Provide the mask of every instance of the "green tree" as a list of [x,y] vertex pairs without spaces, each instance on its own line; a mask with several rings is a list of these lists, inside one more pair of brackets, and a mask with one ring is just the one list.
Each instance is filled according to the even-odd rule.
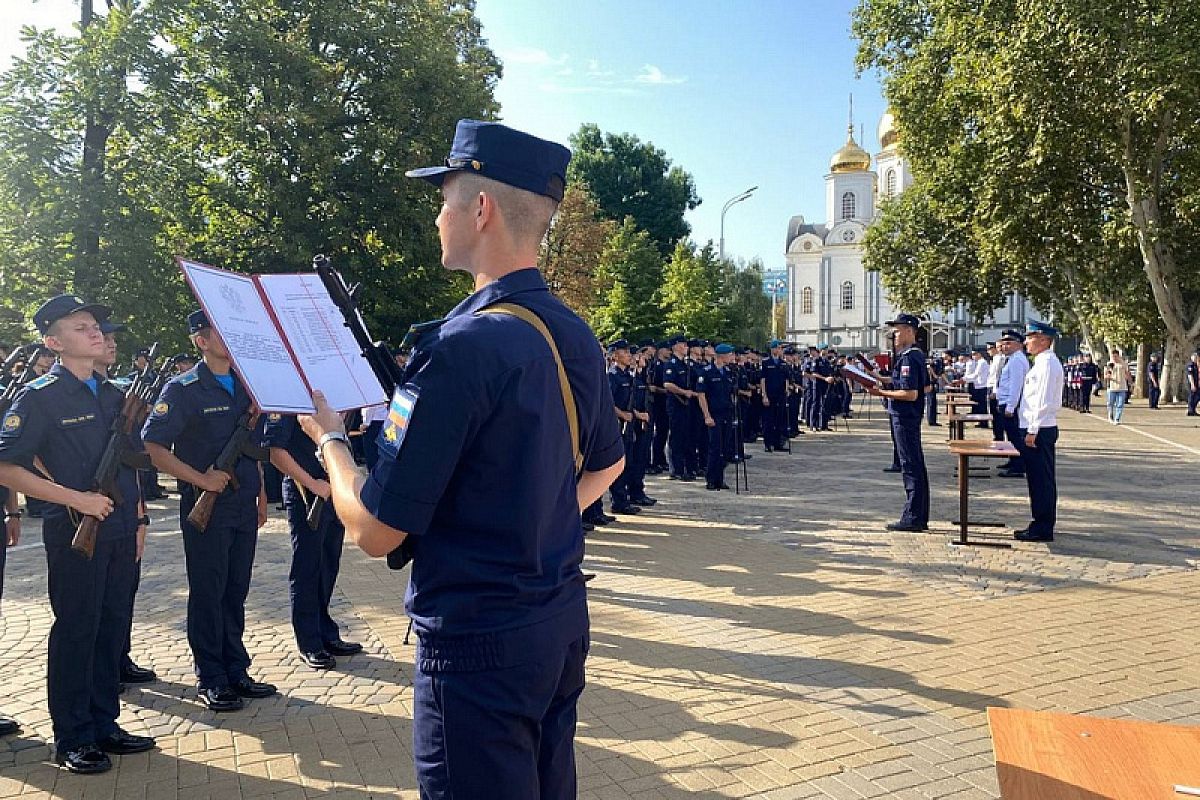
[[639,228],[647,232],[663,257],[669,255],[677,243],[685,239],[691,231],[684,214],[700,204],[691,175],[672,163],[664,151],[627,133],[618,134],[602,133],[596,124],[587,123],[569,138],[574,155],[570,168],[570,179],[586,183],[606,216],[619,224],[630,216]]
[[551,290],[580,316],[588,316],[597,302],[596,274],[606,247],[617,226],[603,217],[596,202],[585,185],[574,183],[568,185],[554,220],[543,244],[538,263]]
[[772,301],[763,291],[764,270],[761,261],[755,259],[740,268],[729,260],[723,265],[723,276],[725,315],[728,327],[721,332],[723,337],[737,344],[759,346],[771,336],[771,323]]
[[636,340],[644,337],[662,335],[663,326],[656,293],[663,278],[663,262],[648,233],[638,229],[630,217],[610,235],[601,255],[595,275],[598,301],[587,317],[598,337],[607,340],[623,337]]
[[698,251],[691,243],[679,242],[664,270],[660,296],[662,315],[670,329],[705,338],[720,338],[728,329],[729,321],[725,304],[723,265],[710,242]]

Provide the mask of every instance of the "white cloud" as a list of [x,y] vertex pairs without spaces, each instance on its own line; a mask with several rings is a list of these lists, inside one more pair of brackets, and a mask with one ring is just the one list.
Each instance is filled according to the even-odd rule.
[[507,65],[517,64],[535,66],[563,66],[568,62],[569,56],[564,54],[554,57],[544,49],[531,47],[517,47],[500,52],[501,60]]
[[647,64],[643,66],[642,70],[634,79],[635,83],[658,85],[672,85],[685,83],[687,79],[686,77],[671,77],[664,74],[660,68],[651,64]]

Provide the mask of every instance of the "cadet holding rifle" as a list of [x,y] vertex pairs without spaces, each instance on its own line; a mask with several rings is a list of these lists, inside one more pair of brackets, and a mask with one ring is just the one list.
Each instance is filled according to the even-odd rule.
[[[250,680],[247,671],[252,661],[242,642],[245,624],[244,604],[249,588],[258,530],[266,522],[267,504],[259,463],[246,454],[259,437],[248,430],[256,418],[250,398],[234,370],[221,336],[210,326],[203,310],[188,315],[189,332],[203,359],[195,368],[167,382],[142,432],[154,466],[180,480],[180,516],[189,589],[187,631],[195,663],[200,701],[214,711],[235,711],[244,707],[244,698],[261,698],[276,694],[276,686]],[[211,515],[202,528],[190,521],[193,509],[202,503],[212,502]]]
[[[47,689],[58,763],[70,771],[87,774],[105,772],[113,767],[108,755],[141,752],[155,747],[153,738],[130,735],[117,726],[119,669],[135,575],[139,532],[138,487],[135,470],[122,465],[115,481],[122,502],[91,490],[96,469],[110,438],[110,428],[125,404],[123,393],[94,371],[94,362],[105,354],[100,323],[108,318],[111,309],[65,294],[44,303],[34,315],[34,323],[60,362],[17,394],[0,427],[0,484],[48,502],[43,519],[43,537],[47,560],[49,597],[55,618],[49,637]],[[70,547],[81,515],[100,519],[93,557],[87,558]]]
[[336,666],[336,655],[353,655],[363,649],[359,643],[342,641],[338,625],[329,615],[329,605],[338,574],[345,530],[332,505],[328,503],[330,488],[326,473],[316,457],[313,442],[299,427],[296,417],[273,413],[267,416],[262,443],[270,449],[271,462],[283,475],[283,498],[291,536],[292,558],[289,579],[292,625],[302,662],[314,669],[325,670]]

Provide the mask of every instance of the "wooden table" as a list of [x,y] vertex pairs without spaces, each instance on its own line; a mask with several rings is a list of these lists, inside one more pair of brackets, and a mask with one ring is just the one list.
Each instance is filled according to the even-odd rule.
[[972,541],[968,539],[968,530],[970,525],[983,526],[994,526],[990,523],[970,522],[969,510],[970,458],[1010,458],[1018,455],[1018,449],[1008,442],[959,440],[950,442],[949,446],[951,454],[957,457],[959,500],[959,518],[956,522],[960,528],[958,540],[950,543],[956,545],[971,545],[1010,548],[1011,544],[1004,542],[990,542]]
[[1200,788],[1200,728],[993,707],[987,710],[992,737],[1002,800],[1186,800],[1190,795],[1175,793],[1175,785]]
[[951,441],[958,441],[966,439],[965,432],[965,425],[969,422],[989,422],[993,419],[991,414],[977,414],[973,413],[963,414],[956,414],[952,413],[948,419],[949,425],[948,436]]

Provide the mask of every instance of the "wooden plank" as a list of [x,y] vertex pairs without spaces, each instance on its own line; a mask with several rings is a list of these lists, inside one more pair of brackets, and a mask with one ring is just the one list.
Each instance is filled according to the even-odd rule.
[[1175,784],[1200,788],[1200,728],[993,707],[988,712],[1002,800],[1182,800],[1174,790]]

